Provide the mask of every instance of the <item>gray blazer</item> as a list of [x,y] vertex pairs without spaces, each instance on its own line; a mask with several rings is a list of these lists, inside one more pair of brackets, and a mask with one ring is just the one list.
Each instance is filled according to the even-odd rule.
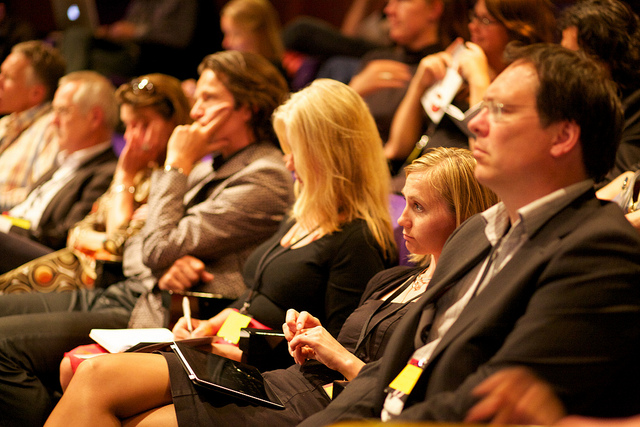
[[[471,394],[472,389],[491,374],[507,366],[526,365],[552,384],[570,413],[598,416],[620,416],[640,413],[640,381],[640,237],[625,219],[617,206],[598,201],[590,190],[562,210],[531,236],[511,260],[466,307],[436,348],[399,418],[413,420],[461,421],[475,401]],[[414,340],[422,311],[433,307],[434,297],[444,285],[457,281],[487,256],[491,247],[484,234],[484,219],[477,214],[455,231],[445,246],[430,287],[398,326],[381,360],[367,365],[341,395],[324,410],[303,422],[304,426],[326,425],[339,420],[379,417],[386,393],[384,389],[407,363],[414,350]]]
[[[197,290],[216,293],[234,299],[246,290],[241,273],[244,262],[251,251],[274,233],[293,201],[293,182],[291,174],[284,166],[281,152],[269,143],[264,142],[251,145],[234,155],[215,172],[209,162],[202,162],[195,167],[188,177],[176,172],[155,171],[152,176],[146,223],[140,232],[126,242],[123,270],[126,276],[140,278],[140,293],[146,293],[153,289],[161,275],[178,259],[185,255],[190,255],[200,259],[207,265],[207,270],[215,275],[214,281],[198,286]],[[148,294],[151,299],[157,296]]]

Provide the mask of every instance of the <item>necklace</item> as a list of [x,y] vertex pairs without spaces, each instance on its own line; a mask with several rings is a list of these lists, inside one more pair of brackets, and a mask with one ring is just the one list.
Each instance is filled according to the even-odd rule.
[[428,270],[426,270],[416,277],[411,286],[414,291],[416,291],[420,290],[423,286],[428,285],[431,279],[431,277],[425,277],[429,274]]

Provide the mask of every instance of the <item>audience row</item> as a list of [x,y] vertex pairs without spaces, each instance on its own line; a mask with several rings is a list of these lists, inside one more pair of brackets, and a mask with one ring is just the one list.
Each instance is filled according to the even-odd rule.
[[[4,238],[0,282],[0,374],[4,385],[0,416],[3,425],[43,425],[80,424],[103,422],[181,425],[231,421],[319,425],[354,419],[556,423],[568,413],[592,417],[624,417],[640,413],[634,394],[640,301],[635,279],[640,271],[640,237],[631,225],[636,223],[635,94],[639,56],[636,15],[619,0],[585,0],[565,9],[559,22],[562,44],[553,44],[556,25],[553,8],[548,1],[478,0],[468,14],[469,42],[454,15],[465,9],[445,0],[388,1],[384,8],[394,46],[368,52],[350,82],[318,78],[292,95],[277,53],[265,57],[257,46],[225,38],[226,50],[206,56],[198,68],[199,77],[191,93],[185,83],[165,74],[144,74],[116,87],[97,71],[64,72],[64,61],[56,49],[37,41],[18,44],[0,67],[0,107],[8,115],[0,120],[0,162],[7,161],[7,191],[0,191],[6,213],[0,217]],[[293,366],[263,373],[270,393],[284,402],[285,410],[275,410],[206,391],[193,384],[174,353],[85,356],[106,352],[89,339],[91,328],[168,327],[170,295],[206,292],[233,302],[210,319],[179,319],[173,330],[175,339],[215,336],[240,318],[259,328],[283,329]],[[221,12],[222,29],[231,34],[233,25],[254,31],[257,25],[245,5],[265,6],[258,0],[233,0]],[[388,269],[398,262],[389,202],[393,190],[402,192],[406,205],[397,222],[412,265]],[[247,360],[243,349],[217,338],[206,349],[236,361]],[[118,157],[112,149],[119,109],[125,144]],[[327,385],[345,377],[350,384],[334,397]],[[109,265],[123,266],[115,277],[106,272]],[[602,33],[600,17],[607,16],[608,31]]]

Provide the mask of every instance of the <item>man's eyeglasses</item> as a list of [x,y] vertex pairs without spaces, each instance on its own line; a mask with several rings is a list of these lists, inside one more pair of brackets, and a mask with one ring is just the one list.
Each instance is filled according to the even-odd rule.
[[493,100],[483,100],[473,109],[477,112],[474,115],[482,112],[486,107],[489,115],[489,119],[495,123],[503,121],[505,117],[505,107],[508,111],[507,115],[513,112],[512,110],[524,109],[530,107],[534,107],[535,110],[535,105],[526,105],[506,104]]
[[485,16],[480,16],[476,14],[475,10],[470,10],[469,13],[469,21],[472,22],[476,22],[484,26],[488,26],[496,24],[500,23],[499,22],[495,20],[493,20]]
[[138,95],[144,93],[148,95],[152,95],[155,93],[155,89],[153,83],[146,78],[138,80],[137,79],[131,82],[132,91],[134,95]]

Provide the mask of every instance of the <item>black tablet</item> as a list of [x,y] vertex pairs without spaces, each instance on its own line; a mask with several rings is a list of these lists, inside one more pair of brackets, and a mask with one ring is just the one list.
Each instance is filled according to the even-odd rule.
[[175,341],[171,347],[182,363],[190,379],[196,384],[202,386],[244,399],[256,404],[278,409],[284,409],[282,402],[271,392],[272,398],[267,393],[268,385],[260,373],[255,367],[242,363],[205,351]]

